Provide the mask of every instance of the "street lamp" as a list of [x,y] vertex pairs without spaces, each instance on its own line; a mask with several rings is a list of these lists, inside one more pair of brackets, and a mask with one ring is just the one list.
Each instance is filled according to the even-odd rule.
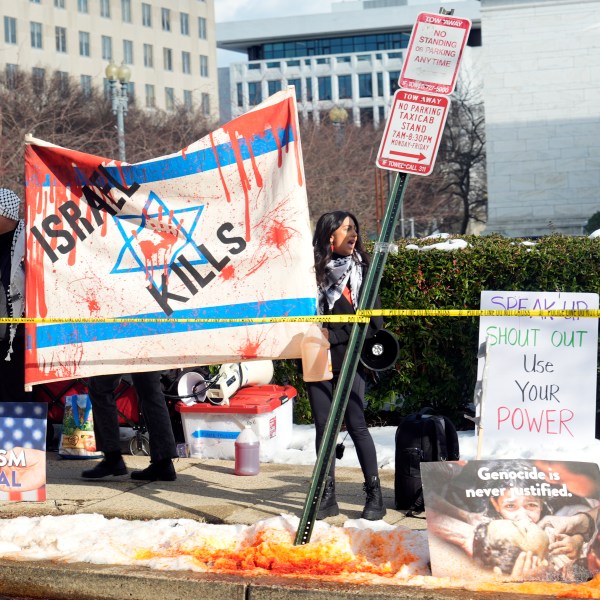
[[333,125],[335,129],[336,133],[336,142],[338,145],[342,144],[344,136],[343,128],[348,119],[348,111],[344,107],[340,106],[334,106],[329,112],[329,118]]
[[[111,61],[105,70],[105,74],[108,80],[110,87],[110,93],[112,105],[112,111],[117,117],[118,152],[120,162],[126,162],[125,143],[124,118],[127,113],[128,107],[128,85],[131,75],[130,69],[123,63],[118,67]],[[119,81],[120,87],[116,86]]]

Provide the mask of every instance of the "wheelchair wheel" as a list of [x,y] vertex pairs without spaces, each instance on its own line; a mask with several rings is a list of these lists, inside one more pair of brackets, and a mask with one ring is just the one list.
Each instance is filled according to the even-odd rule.
[[130,439],[129,446],[130,452],[132,455],[143,456],[150,456],[150,447],[148,435],[140,432],[136,432],[134,436]]

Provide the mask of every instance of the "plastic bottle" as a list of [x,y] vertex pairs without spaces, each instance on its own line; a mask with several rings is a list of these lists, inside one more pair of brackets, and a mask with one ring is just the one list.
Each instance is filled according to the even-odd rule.
[[331,366],[330,346],[321,329],[317,324],[311,324],[301,343],[302,368],[304,381],[309,382],[329,380],[333,377]]
[[236,439],[234,446],[235,448],[235,466],[234,471],[236,475],[247,476],[258,475],[260,467],[260,440],[248,424],[240,433]]

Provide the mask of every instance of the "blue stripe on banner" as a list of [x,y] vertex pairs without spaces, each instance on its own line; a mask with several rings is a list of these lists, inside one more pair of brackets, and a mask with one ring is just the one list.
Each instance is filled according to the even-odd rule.
[[[95,341],[144,337],[185,332],[257,325],[262,323],[222,323],[197,321],[186,323],[175,322],[171,323],[166,322],[100,323],[63,323],[40,325],[36,326],[36,340],[38,348],[44,348]],[[312,297],[255,302],[224,306],[208,307],[178,311],[171,316],[175,319],[227,319],[277,317],[286,316],[290,317],[312,315],[316,315],[316,300]],[[151,313],[153,314],[114,317],[117,318],[164,319],[164,313]]]
[[[135,182],[139,184],[155,182],[213,170],[219,166],[224,167],[236,162],[235,154],[231,143],[219,144],[216,148],[209,147],[195,152],[176,155],[139,164],[106,167],[107,171],[118,181],[125,177],[125,184],[129,186]],[[271,129],[258,136],[254,136],[250,142],[252,154],[256,157],[279,149],[278,145]],[[285,150],[286,146],[294,140],[292,126],[278,130],[279,146]],[[252,157],[246,139],[237,139],[243,161]]]
[[222,439],[236,439],[239,435],[241,431],[229,432],[225,431],[205,430],[197,430],[192,433],[192,437],[199,439],[199,438]]

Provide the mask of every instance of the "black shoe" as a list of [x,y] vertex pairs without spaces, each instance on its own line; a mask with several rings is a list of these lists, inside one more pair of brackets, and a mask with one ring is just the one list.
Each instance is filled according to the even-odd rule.
[[135,480],[154,481],[175,481],[177,477],[175,469],[171,459],[158,460],[160,461],[151,462],[149,466],[145,469],[137,471],[133,471],[131,474],[131,478]]
[[373,476],[364,484],[363,488],[366,493],[366,502],[362,513],[361,518],[372,521],[380,520],[385,516],[386,512],[382,496],[379,477]]
[[333,516],[339,515],[339,507],[336,500],[335,491],[335,483],[332,477],[328,476],[325,482],[325,486],[323,494],[317,515],[317,520],[321,520]]
[[127,468],[121,456],[117,459],[109,460],[105,458],[92,469],[85,470],[81,473],[81,477],[87,479],[99,479],[110,475],[115,476],[127,475]]

